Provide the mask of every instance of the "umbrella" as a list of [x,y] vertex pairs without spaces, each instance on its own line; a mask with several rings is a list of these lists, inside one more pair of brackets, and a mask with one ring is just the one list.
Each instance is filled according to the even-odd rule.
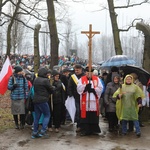
[[134,60],[129,58],[125,55],[117,55],[113,56],[103,63],[102,64],[101,66],[104,67],[118,66],[127,65],[131,65],[135,64],[135,61]]
[[147,83],[150,77],[150,73],[145,70],[144,69],[139,67],[140,66],[125,65],[127,66],[122,66],[121,65],[120,70],[122,70],[124,74],[124,76],[131,73],[136,73],[138,76],[139,81],[144,85],[147,85]]
[[101,61],[96,63],[99,65],[102,65],[104,62],[105,61]]

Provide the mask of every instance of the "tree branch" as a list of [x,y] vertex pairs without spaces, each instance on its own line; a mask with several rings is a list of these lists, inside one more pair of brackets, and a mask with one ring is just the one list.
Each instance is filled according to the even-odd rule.
[[[26,23],[21,20],[17,18],[14,18],[15,20],[21,23],[26,27],[32,30],[34,30],[34,28],[28,25],[26,24],[28,23]],[[4,13],[4,12],[1,13],[9,18],[11,18],[13,17],[9,15]],[[50,32],[42,31],[39,32],[41,33],[45,33],[50,34]],[[1,26],[7,22],[10,22],[8,21],[10,20],[6,21],[1,24],[0,25]]]
[[127,8],[141,5],[145,3],[150,3],[150,1],[149,0],[145,0],[139,3],[131,4],[132,5],[128,4],[131,2],[127,2],[129,3],[125,6],[115,6],[114,9]]
[[119,29],[119,32],[125,32],[129,31],[130,28],[135,27],[137,26],[133,24],[135,23],[134,22],[138,20],[139,22],[139,19],[142,23],[143,21],[143,19],[141,18],[137,18],[133,20],[130,26],[126,29]]
[[[29,15],[30,15],[39,20],[43,21],[47,21],[47,19],[41,15],[36,11],[34,9],[36,6],[41,0],[40,0],[34,4],[33,8],[31,8],[27,6],[23,3],[21,3],[23,6],[31,10],[29,11],[28,11],[20,6],[20,9],[26,13],[20,12],[19,11],[20,14]],[[37,16],[31,13],[33,12],[33,11],[37,13],[39,15]],[[15,6],[17,5],[15,3],[11,1],[11,3]],[[39,18],[40,15],[41,18]],[[43,20],[44,18],[46,20]],[[41,19],[42,17],[43,19]]]
[[11,0],[7,0],[3,2],[0,6],[1,9],[6,3],[10,1]]
[[0,25],[1,26],[5,25],[4,24],[9,22],[11,20],[7,20],[5,21],[1,24]]

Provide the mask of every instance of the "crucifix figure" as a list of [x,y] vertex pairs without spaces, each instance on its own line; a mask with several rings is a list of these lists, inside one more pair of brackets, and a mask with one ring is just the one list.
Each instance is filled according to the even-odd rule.
[[89,49],[88,58],[89,56],[88,62],[89,68],[89,72],[91,72],[92,64],[92,37],[96,34],[100,34],[100,32],[96,31],[92,31],[92,26],[90,23],[89,27],[89,31],[81,31],[81,34],[86,34],[89,39],[89,44],[88,42]]
[[[96,34],[100,34],[100,32],[94,31],[92,31],[92,26],[90,23],[89,27],[89,31],[81,31],[81,34],[86,34],[89,39],[89,43],[88,44],[89,48],[89,52],[88,56],[89,56],[88,62],[89,72],[89,83],[92,81],[90,81],[92,76],[91,72],[92,68],[92,37]],[[88,101],[88,108],[90,108],[90,98]],[[89,99],[90,97],[90,92],[89,94]]]

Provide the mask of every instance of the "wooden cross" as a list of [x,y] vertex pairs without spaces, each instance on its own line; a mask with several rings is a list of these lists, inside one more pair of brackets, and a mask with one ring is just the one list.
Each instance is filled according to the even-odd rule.
[[88,42],[89,50],[89,56],[88,54],[89,57],[88,62],[89,68],[89,72],[91,72],[92,64],[92,37],[96,34],[100,34],[100,32],[94,31],[92,31],[92,26],[90,23],[89,27],[89,31],[81,31],[81,34],[86,34],[89,39],[89,44]]

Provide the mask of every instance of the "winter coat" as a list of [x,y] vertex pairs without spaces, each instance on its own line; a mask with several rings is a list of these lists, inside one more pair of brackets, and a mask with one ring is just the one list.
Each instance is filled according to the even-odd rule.
[[[22,100],[27,98],[28,88],[28,83],[25,77],[21,74],[14,74],[14,76],[11,76],[8,83],[8,90],[11,90],[11,95],[10,93],[11,97],[11,100]],[[16,87],[14,87],[14,84],[16,84]]]
[[64,84],[65,88],[64,95],[65,93],[65,98],[66,100],[68,95],[67,94],[68,80],[68,79],[65,75],[61,74],[60,77],[61,82]]
[[63,86],[61,80],[55,81],[55,79],[52,85],[56,88],[55,89],[53,93],[53,103],[56,104],[60,103],[64,103],[65,100],[65,96]]
[[36,78],[35,79],[33,84],[34,88],[34,94],[33,103],[41,103],[48,102],[49,100],[50,94],[52,94],[53,90],[53,88],[50,84],[50,82],[48,78],[46,77],[47,73],[47,69],[43,68],[41,68],[38,73],[38,77]]
[[109,82],[106,87],[106,89],[104,95],[104,99],[106,112],[116,112],[116,104],[117,98],[113,98],[113,95],[118,88],[119,88],[119,84],[115,84],[114,82]]
[[[69,97],[73,96],[77,102],[80,102],[80,96],[77,91],[77,85],[74,81],[72,77],[70,77],[68,83],[68,90],[67,88],[68,95]],[[76,75],[79,80],[84,74],[83,73],[77,76],[78,75]]]

